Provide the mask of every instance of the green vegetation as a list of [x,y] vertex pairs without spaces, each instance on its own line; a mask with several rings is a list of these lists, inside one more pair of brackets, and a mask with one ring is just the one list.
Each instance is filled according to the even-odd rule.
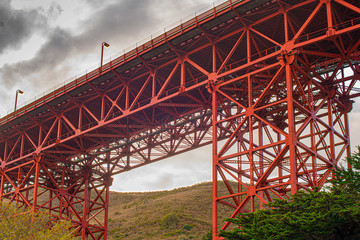
[[202,240],[212,240],[212,229],[210,229],[202,238]]
[[165,227],[166,228],[172,228],[177,227],[179,220],[179,218],[177,214],[172,212],[167,214],[161,219],[161,225]]
[[342,191],[353,195],[357,195],[358,196],[360,192],[360,145],[358,148],[358,152],[352,154],[351,157],[347,157],[346,160],[347,162],[351,167],[348,169],[343,166],[337,167],[336,168],[334,172],[334,178],[331,182],[333,183],[333,191]]
[[55,239],[60,240],[75,240],[70,229],[70,223],[64,220],[60,221],[55,221],[49,217],[49,215],[40,212],[35,214],[23,214],[23,211],[14,207],[15,206],[0,202],[0,239],[13,240],[23,239],[42,240],[51,240]]
[[188,225],[184,225],[184,227],[183,228],[188,231],[190,231],[192,227],[193,226]]
[[242,227],[226,231],[222,231],[219,235],[231,240],[246,239],[260,240],[269,239],[274,240],[291,239],[295,240],[320,239],[346,239],[360,239],[360,152],[359,148],[359,152],[346,159],[352,168],[337,167],[334,171],[334,180],[332,180],[332,186],[324,191],[309,191],[311,192],[300,191],[287,201],[280,200],[267,204],[267,208],[253,213],[247,213],[241,214],[237,219],[226,219]]

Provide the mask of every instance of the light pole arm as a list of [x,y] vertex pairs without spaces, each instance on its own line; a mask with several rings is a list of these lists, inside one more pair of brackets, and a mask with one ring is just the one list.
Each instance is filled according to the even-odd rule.
[[19,89],[17,89],[16,92],[15,100],[14,111],[15,112],[17,108],[17,104],[18,96],[19,92],[21,94],[25,93],[21,90]]
[[14,112],[16,112],[17,104],[18,95],[18,91],[16,91],[15,103],[14,108]]
[[102,43],[101,52],[101,60],[100,69],[102,69],[103,61],[103,56],[104,46]]
[[101,48],[101,58],[100,71],[102,71],[103,62],[103,58],[104,46],[107,47],[111,46],[106,42],[103,42]]

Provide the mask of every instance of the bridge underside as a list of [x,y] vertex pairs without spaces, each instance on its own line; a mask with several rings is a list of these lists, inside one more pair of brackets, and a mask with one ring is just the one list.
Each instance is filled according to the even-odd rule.
[[[235,217],[241,212],[254,211],[273,199],[285,199],[300,189],[312,190],[323,186],[329,178],[334,165],[350,151],[348,116],[354,98],[360,95],[356,90],[360,72],[360,2],[356,0],[334,0],[280,1],[272,0],[236,1],[232,0],[220,5],[188,21],[96,70],[74,81],[0,120],[0,199],[27,207],[29,211],[46,210],[55,217],[70,219],[82,239],[107,239],[107,225],[109,190],[114,175],[209,144],[213,145],[213,235],[214,240],[219,229],[226,229],[232,225],[221,220],[226,217]],[[219,208],[228,208],[229,215],[220,214]]]

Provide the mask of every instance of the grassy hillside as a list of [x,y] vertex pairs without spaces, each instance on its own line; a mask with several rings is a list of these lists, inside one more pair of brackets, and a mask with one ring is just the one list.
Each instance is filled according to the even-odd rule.
[[211,219],[212,205],[211,201],[212,195],[212,187],[211,183],[202,183],[194,186],[176,189],[170,191],[135,193],[125,193],[111,192],[110,196],[109,219],[109,239],[127,239],[131,240],[146,239],[201,239],[211,228]]

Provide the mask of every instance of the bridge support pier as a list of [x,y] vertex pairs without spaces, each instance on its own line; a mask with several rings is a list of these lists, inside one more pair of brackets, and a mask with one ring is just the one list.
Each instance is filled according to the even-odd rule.
[[109,191],[112,181],[110,174],[104,173],[99,173],[92,164],[91,160],[82,166],[71,164],[66,160],[62,162],[61,166],[57,164],[53,164],[49,158],[44,154],[40,154],[20,165],[9,165],[0,171],[1,176],[1,200],[13,203],[18,207],[22,207],[31,211],[45,210],[48,214],[56,219],[66,219],[71,221],[71,225],[82,239],[107,239],[107,234]]
[[[324,88],[314,81],[312,75],[307,68],[300,63],[300,56],[286,55],[279,58],[279,63],[266,71],[250,73],[238,77],[231,81],[215,83],[212,88],[213,108],[213,223],[213,235],[215,240],[217,231],[226,229],[232,224],[228,221],[222,226],[222,220],[227,217],[235,218],[238,214],[262,208],[263,204],[278,199],[286,199],[300,189],[312,190],[324,186],[334,166],[346,153],[349,148],[349,131],[347,121],[347,109],[343,101],[335,96],[330,89]],[[216,140],[216,133],[221,130],[231,133],[228,139],[221,141]],[[272,77],[260,81],[257,76],[270,73]]]

